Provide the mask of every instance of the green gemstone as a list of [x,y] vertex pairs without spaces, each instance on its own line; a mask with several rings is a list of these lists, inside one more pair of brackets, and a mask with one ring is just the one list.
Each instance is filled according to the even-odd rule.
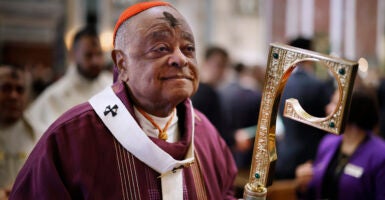
[[278,53],[273,53],[273,57],[274,59],[278,59],[279,57]]
[[255,178],[259,179],[260,178],[260,174],[259,173],[255,173]]
[[334,122],[330,122],[329,125],[332,129],[333,128],[335,127],[335,123]]
[[340,75],[344,75],[346,72],[344,68],[340,68],[338,71],[338,72]]

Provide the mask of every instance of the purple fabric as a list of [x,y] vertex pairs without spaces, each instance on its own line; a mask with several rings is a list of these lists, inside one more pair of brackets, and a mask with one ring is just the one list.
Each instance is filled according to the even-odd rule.
[[114,65],[113,68],[113,83],[115,83],[119,80],[118,79],[119,74],[117,66]]
[[[119,144],[104,125],[88,103],[84,103],[68,111],[53,124],[42,137],[32,152],[17,178],[9,199],[139,199],[161,199],[161,187],[159,174],[134,157]],[[196,153],[199,159],[206,192],[208,199],[233,199],[233,184],[236,174],[236,167],[230,151],[215,129],[204,115],[195,110],[196,117],[195,122],[195,143]],[[155,138],[150,139],[176,159],[183,159],[187,151],[189,142],[191,138],[189,131],[192,127],[187,123],[191,118],[191,108],[187,101],[177,106],[179,120],[184,123],[181,130],[183,134],[180,141],[172,144]],[[196,190],[191,167],[184,169],[184,199],[197,199]],[[114,90],[131,113],[133,113],[133,108],[128,98],[124,85],[120,82],[113,85]]]
[[[338,189],[339,193],[339,199],[359,200],[366,199],[381,200],[385,199],[385,142],[376,136],[369,134],[368,139],[361,144],[350,158],[348,163],[361,167],[364,170],[362,175],[359,179],[345,173],[341,175]],[[322,179],[333,156],[341,142],[342,136],[329,135],[324,138],[320,144],[317,156],[314,165],[314,176],[312,181],[309,185],[309,191],[313,191],[313,194],[309,196],[309,199],[320,199],[322,182]]]

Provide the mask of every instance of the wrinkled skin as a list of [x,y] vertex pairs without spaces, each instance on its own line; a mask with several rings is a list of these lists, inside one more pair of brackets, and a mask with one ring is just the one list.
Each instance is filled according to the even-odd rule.
[[191,96],[196,92],[198,85],[198,73],[193,34],[187,23],[181,15],[175,9],[165,6],[161,6],[149,9],[129,19],[130,27],[123,37],[127,37],[128,41],[124,49],[115,49],[112,53],[112,57],[119,70],[119,79],[125,82],[128,86],[130,95],[133,100],[135,105],[151,114],[162,117],[168,116],[173,110],[175,106]]

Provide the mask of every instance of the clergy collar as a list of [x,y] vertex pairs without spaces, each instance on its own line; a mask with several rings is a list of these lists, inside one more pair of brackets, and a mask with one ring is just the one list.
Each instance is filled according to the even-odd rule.
[[[169,116],[162,118],[164,117],[158,117],[147,113],[160,127],[164,127],[172,115],[174,115],[170,125],[169,126],[167,131],[168,137],[167,142],[177,142],[179,138],[178,118],[177,114],[177,110],[174,112]],[[158,138],[159,132],[157,128],[153,126],[151,122],[142,115],[134,105],[134,113],[136,117],[139,124],[147,135],[154,138]]]

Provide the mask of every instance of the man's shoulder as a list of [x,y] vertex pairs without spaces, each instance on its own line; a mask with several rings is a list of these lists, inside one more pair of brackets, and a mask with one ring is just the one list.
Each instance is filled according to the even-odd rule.
[[219,133],[217,129],[215,127],[210,121],[203,113],[198,110],[194,109],[195,130],[195,134],[198,138],[201,137],[205,139],[213,138],[212,139],[219,137]]
[[68,81],[66,76],[63,76],[55,82],[48,86],[34,101],[31,106],[33,106],[32,107],[40,104],[44,104],[49,101],[56,98],[62,98],[62,94],[67,93],[65,92],[69,89],[68,85],[69,81]]
[[205,126],[211,124],[209,120],[206,116],[205,114],[204,114],[200,111],[195,108],[194,109],[194,116],[195,124],[197,125],[201,125]]
[[73,107],[64,113],[48,128],[47,132],[50,132],[65,126],[73,125],[81,123],[83,124],[89,122],[91,118],[97,117],[97,115],[94,111],[92,107],[88,102],[85,102],[80,104]]

